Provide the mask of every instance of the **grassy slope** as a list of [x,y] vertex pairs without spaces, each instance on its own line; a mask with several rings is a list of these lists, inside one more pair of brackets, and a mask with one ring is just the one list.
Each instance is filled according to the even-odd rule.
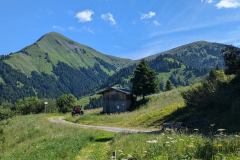
[[[192,159],[215,159],[238,160],[239,154],[240,136],[225,136],[216,138],[213,140],[196,134],[192,135],[164,133],[160,134],[117,134],[115,135],[107,132],[86,130],[60,124],[52,124],[46,120],[50,115],[33,115],[16,117],[6,122],[1,122],[1,125],[4,130],[5,142],[3,146],[3,152],[0,152],[0,159],[7,160],[13,159],[26,160],[40,159],[57,160],[65,159],[90,160],[104,160],[108,159],[113,151],[117,151],[117,156],[118,160],[129,157],[134,157],[140,160],[159,160]],[[134,126],[133,122],[142,121],[138,119],[129,119],[129,115],[134,116],[132,117],[143,119],[147,122],[152,122],[148,120],[153,118],[153,121],[160,118],[165,114],[161,113],[169,113],[168,109],[171,108],[171,100],[176,99],[180,92],[175,90],[174,91],[150,97],[151,101],[148,103],[155,106],[145,106],[144,108],[132,113],[126,113],[121,115],[113,115],[108,117],[101,123],[110,124],[106,121],[111,121],[117,116],[121,117],[123,121],[122,126],[126,125],[128,119]],[[163,98],[161,101],[165,107],[158,108],[153,102],[154,101],[159,103],[159,96]],[[137,113],[142,116],[136,117]],[[94,119],[97,120],[95,116],[93,114]],[[118,123],[114,122],[114,126]],[[152,114],[154,110],[156,113]]]
[[[116,57],[105,55],[91,48],[73,41],[67,38],[60,34],[52,32],[45,35],[32,45],[29,46],[18,52],[11,55],[5,62],[10,65],[14,68],[28,75],[30,75],[32,71],[41,72],[48,73],[46,74],[51,74],[52,68],[53,70],[53,66],[60,62],[65,63],[74,68],[86,67],[84,68],[93,67],[95,63],[99,63],[96,58],[98,58],[114,66],[118,69],[121,68],[130,62],[130,60],[118,58]],[[113,74],[114,70],[110,72],[103,66],[100,67],[109,74]],[[87,51],[85,54],[83,50]],[[48,56],[46,59],[46,52]]]
[[[111,138],[114,136],[113,134],[100,131],[96,132],[87,130],[82,130],[68,126],[52,124],[47,121],[48,116],[44,115],[31,115],[29,116],[22,116],[14,118],[10,120],[3,125],[5,140],[3,147],[3,152],[0,152],[0,159],[8,160],[17,159],[26,159],[30,160],[34,159],[43,160],[62,160],[75,159],[80,154],[82,149],[90,144],[92,145],[95,144],[103,147],[107,145],[105,142],[96,142],[96,141],[106,137]],[[106,152],[99,152],[98,157],[105,156]]]
[[102,109],[98,109],[87,111],[85,115],[80,117],[74,117],[70,116],[70,115],[66,117],[67,120],[83,124],[107,125],[113,126],[132,127],[141,127],[139,128],[148,127],[159,127],[154,125],[157,123],[163,122],[165,116],[167,116],[178,109],[179,108],[184,107],[184,101],[182,97],[181,96],[181,92],[189,88],[187,87],[180,87],[180,88],[172,90],[172,91],[162,93],[149,96],[149,102],[145,105],[141,106],[140,109],[137,110],[133,112],[124,113],[120,114],[106,115],[101,115],[99,114],[101,110]]

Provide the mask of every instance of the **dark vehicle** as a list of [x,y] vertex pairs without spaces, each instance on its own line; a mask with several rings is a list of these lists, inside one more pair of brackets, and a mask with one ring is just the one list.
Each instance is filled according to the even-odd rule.
[[79,115],[83,115],[84,113],[84,111],[83,111],[81,106],[74,106],[72,110],[72,116]]

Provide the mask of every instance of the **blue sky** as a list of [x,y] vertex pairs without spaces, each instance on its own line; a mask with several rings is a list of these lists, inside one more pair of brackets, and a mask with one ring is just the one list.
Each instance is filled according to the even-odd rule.
[[195,41],[203,40],[238,45],[240,45],[240,0],[37,0],[0,0],[0,54],[5,54],[17,51],[28,45],[32,44],[40,37],[47,32],[56,31],[78,42],[92,47],[104,53],[122,57],[136,59],[153,54],[184,44]]

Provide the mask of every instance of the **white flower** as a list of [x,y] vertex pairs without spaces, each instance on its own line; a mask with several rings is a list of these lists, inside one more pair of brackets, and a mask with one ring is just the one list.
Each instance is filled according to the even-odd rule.
[[156,140],[148,140],[150,141],[146,141],[146,142],[151,144],[159,142]]

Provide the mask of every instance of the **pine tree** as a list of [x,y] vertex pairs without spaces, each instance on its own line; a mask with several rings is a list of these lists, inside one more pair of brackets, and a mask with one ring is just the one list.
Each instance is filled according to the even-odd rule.
[[138,96],[142,96],[144,100],[145,98],[145,96],[156,92],[158,91],[158,85],[156,75],[156,73],[151,69],[150,68],[145,60],[142,60],[139,64],[134,72],[134,75],[132,79],[131,78],[132,86],[132,90],[133,94],[137,95]]
[[165,90],[168,91],[173,89],[173,86],[170,80],[169,79],[166,83],[166,87]]

